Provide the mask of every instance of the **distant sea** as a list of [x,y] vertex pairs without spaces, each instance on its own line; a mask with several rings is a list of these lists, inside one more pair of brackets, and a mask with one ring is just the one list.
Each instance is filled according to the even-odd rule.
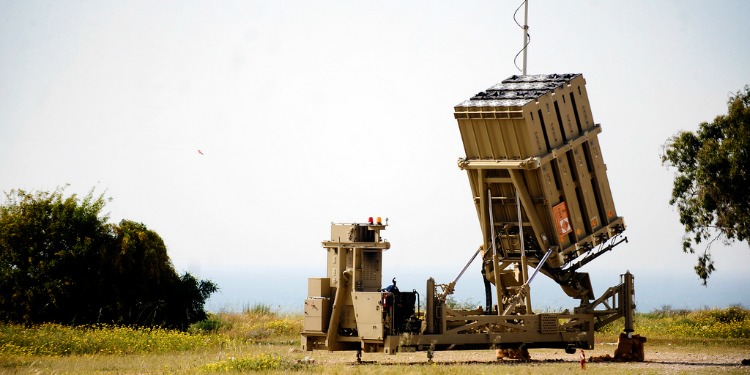
[[[324,270],[314,269],[284,268],[273,268],[238,270],[203,271],[201,278],[209,279],[218,284],[220,291],[209,298],[206,305],[207,310],[212,312],[227,311],[240,311],[257,304],[264,304],[279,312],[290,313],[301,312],[307,293],[307,277],[325,277]],[[646,274],[635,274],[636,311],[647,312],[666,306],[690,309],[706,307],[724,307],[740,304],[750,308],[750,274],[738,275],[723,274],[718,270],[709,280],[708,287],[702,286],[696,275],[690,269],[669,274],[663,272]],[[391,284],[390,280],[395,276],[400,290],[415,290],[424,296],[427,277],[433,277],[439,283],[447,283],[455,278],[459,270],[406,268],[398,267],[392,270],[383,269],[383,287]],[[533,308],[537,311],[558,311],[562,309],[571,309],[578,305],[577,301],[566,296],[557,284],[542,274],[535,278],[531,288]],[[455,301],[484,305],[484,287],[478,270],[469,269],[459,281],[454,295]],[[619,274],[598,273],[591,273],[592,284],[597,298],[609,287],[619,283]]]

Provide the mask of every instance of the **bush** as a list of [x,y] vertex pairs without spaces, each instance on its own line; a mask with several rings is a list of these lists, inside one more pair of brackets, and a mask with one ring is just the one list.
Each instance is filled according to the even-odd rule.
[[452,296],[448,296],[446,300],[446,306],[452,309],[457,310],[472,310],[477,308],[480,304],[471,298],[468,298],[462,301],[458,301]]
[[51,192],[27,193],[21,190],[14,190],[6,194],[7,202],[0,207],[0,321],[30,325],[48,322],[76,325],[102,323],[155,326],[185,329],[192,323],[206,319],[204,304],[210,295],[219,289],[211,281],[199,280],[187,272],[181,276],[174,270],[161,237],[141,223],[123,220],[118,224],[109,224],[107,215],[100,215],[107,201],[101,196],[95,198],[92,191],[80,201],[76,195],[65,197],[63,187]]
[[[298,315],[281,315],[268,310],[266,305],[260,305],[265,307],[252,309],[247,307],[244,312],[240,313],[221,312],[208,320],[219,320],[219,333],[228,339],[250,342],[261,342],[271,344],[285,344],[290,342],[299,340],[299,334],[302,330],[302,317]],[[207,325],[216,323],[204,323]]]
[[709,316],[709,318],[719,323],[728,324],[734,323],[738,323],[742,322],[746,320],[750,317],[750,310],[746,309],[740,305],[735,305],[725,309],[719,309],[709,310],[704,313]]
[[246,358],[230,359],[206,365],[202,368],[207,371],[223,372],[232,371],[265,371],[298,370],[306,366],[294,360],[287,359],[277,355],[272,355],[263,353],[258,355],[252,356]]
[[73,327],[47,323],[31,327],[25,327],[18,325],[0,325],[0,354],[31,355],[53,355],[114,354],[163,353],[200,349],[208,347],[212,342],[201,336],[194,336],[180,331],[157,328],[139,328],[105,325],[100,325]]
[[218,333],[220,329],[224,329],[231,328],[231,324],[222,320],[217,316],[210,314],[209,313],[207,319],[191,324],[188,330],[191,333],[195,334]]
[[270,305],[265,303],[256,303],[251,306],[246,306],[244,309],[245,313],[249,315],[275,315]]
[[[706,308],[698,310],[674,309],[666,305],[647,313],[637,313],[635,319],[635,332],[652,339],[730,339],[750,339],[750,310],[739,305],[721,309],[717,308],[712,309]],[[599,330],[601,334],[617,336],[621,331],[623,326],[623,319],[618,319]]]
[[675,309],[670,305],[662,305],[660,308],[652,310],[652,311],[646,315],[658,318],[668,318],[680,316],[684,316],[688,315],[691,311],[686,309]]

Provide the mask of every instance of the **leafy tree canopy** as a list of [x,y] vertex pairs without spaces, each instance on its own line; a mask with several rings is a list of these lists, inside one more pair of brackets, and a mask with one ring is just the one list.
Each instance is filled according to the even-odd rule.
[[188,273],[180,276],[174,271],[162,238],[143,224],[127,220],[114,224],[108,223],[108,216],[101,214],[107,200],[102,196],[95,197],[92,190],[80,202],[76,194],[64,197],[64,187],[51,192],[28,193],[22,190],[14,190],[6,194],[6,203],[0,207],[0,321],[26,323],[55,322],[69,324],[109,323],[165,326],[175,328],[186,328],[191,323],[205,319],[204,302],[219,288],[210,281],[198,280]]
[[714,121],[701,123],[697,132],[681,131],[666,141],[661,158],[663,165],[677,169],[670,204],[677,207],[680,221],[684,226],[683,251],[693,253],[698,244],[706,243],[694,269],[705,286],[710,275],[715,269],[710,250],[711,244],[717,240],[729,245],[733,241],[746,241],[750,236],[750,85],[730,97],[727,114],[717,116]]

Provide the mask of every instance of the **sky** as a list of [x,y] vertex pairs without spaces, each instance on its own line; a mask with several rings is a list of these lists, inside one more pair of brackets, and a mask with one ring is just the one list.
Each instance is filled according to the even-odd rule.
[[[452,107],[518,71],[513,61],[522,44],[522,32],[512,18],[521,1],[157,1],[0,1],[0,190],[49,191],[69,183],[66,193],[84,195],[92,189],[113,199],[106,207],[111,223],[126,219],[144,223],[163,237],[176,270],[216,281],[223,290],[208,301],[211,309],[237,308],[257,301],[282,306],[302,306],[308,277],[325,277],[325,253],[319,243],[329,237],[331,222],[362,222],[372,215],[390,219],[384,235],[392,244],[384,257],[384,279],[399,278],[400,284],[421,291],[430,275],[444,283],[454,278],[482,240],[466,174],[455,163],[464,153]],[[643,1],[612,2],[535,0],[529,2],[528,74],[583,73],[595,122],[601,124],[600,142],[617,211],[626,221],[628,242],[581,269],[591,273],[596,294],[617,283],[627,269],[636,276],[636,300],[640,308],[750,305],[750,250],[747,243],[711,247],[717,270],[704,288],[692,269],[697,256],[681,252],[682,229],[675,209],[668,204],[674,172],[660,165],[661,146],[679,130],[696,130],[700,123],[725,113],[728,96],[750,82],[750,1]],[[481,300],[481,281],[475,264],[457,287],[457,299]],[[545,306],[564,304],[559,289],[548,280],[531,287]]]

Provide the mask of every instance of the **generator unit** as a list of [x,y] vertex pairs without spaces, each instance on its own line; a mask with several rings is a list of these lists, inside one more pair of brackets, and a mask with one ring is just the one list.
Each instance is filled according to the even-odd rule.
[[[399,351],[426,350],[429,357],[434,350],[491,348],[500,349],[559,348],[573,353],[576,349],[594,349],[594,331],[624,316],[623,334],[628,338],[632,335],[635,304],[634,277],[628,272],[623,273],[618,284],[595,297],[588,273],[578,271],[581,267],[626,241],[624,219],[617,214],[614,204],[598,139],[602,127],[595,123],[589,106],[584,77],[580,74],[515,75],[455,106],[454,112],[465,150],[457,165],[467,173],[482,235],[478,248],[455,280],[440,284],[429,277],[423,297],[415,290],[401,293],[394,278],[390,286],[382,287],[382,255],[391,245],[380,237],[386,226],[379,218],[365,223],[331,224],[331,240],[322,243],[327,255],[327,277],[309,279],[302,344],[304,350],[316,349],[395,353]],[[467,266],[481,254],[486,300],[484,306],[469,310],[451,309],[446,302]],[[580,300],[573,312],[534,313],[529,286],[539,272],[552,278],[570,298]]]
[[382,253],[391,246],[381,238],[381,232],[386,226],[379,217],[375,222],[371,217],[367,223],[331,224],[331,239],[322,243],[327,253],[327,278],[309,278],[308,283],[308,296],[305,301],[302,340],[303,349],[351,350],[382,351],[384,341],[389,337],[399,337],[403,334],[417,334],[422,326],[419,309],[419,294],[415,291],[400,292],[394,278],[392,284],[382,289]]

